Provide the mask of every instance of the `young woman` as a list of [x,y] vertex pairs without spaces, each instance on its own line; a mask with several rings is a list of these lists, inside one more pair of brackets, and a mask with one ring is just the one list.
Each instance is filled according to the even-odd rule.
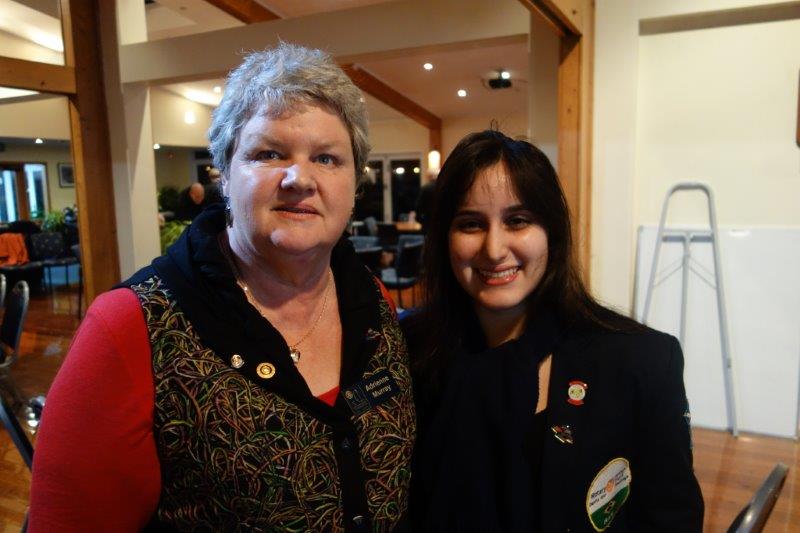
[[426,246],[427,308],[404,322],[414,363],[419,429],[411,509],[421,531],[701,531],[704,503],[693,471],[688,410],[683,381],[683,358],[675,338],[646,328],[596,303],[583,286],[574,263],[568,207],[554,170],[544,154],[528,142],[512,140],[498,131],[486,131],[465,137],[448,158],[439,175]]

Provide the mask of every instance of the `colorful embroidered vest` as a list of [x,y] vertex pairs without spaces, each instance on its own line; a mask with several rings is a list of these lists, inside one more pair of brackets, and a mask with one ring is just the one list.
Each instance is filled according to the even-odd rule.
[[[297,405],[255,383],[229,366],[228,362],[203,345],[193,327],[158,277],[131,287],[139,297],[144,313],[152,349],[155,390],[154,432],[162,473],[162,491],[156,518],[160,523],[182,529],[217,530],[344,531],[341,487],[330,428]],[[401,392],[382,404],[352,419],[359,436],[361,469],[366,483],[367,502],[374,531],[391,531],[406,511],[410,478],[410,460],[414,440],[415,418],[405,343],[389,306],[380,298],[381,331],[369,331],[377,337],[376,348],[366,367],[364,378],[389,369]]]

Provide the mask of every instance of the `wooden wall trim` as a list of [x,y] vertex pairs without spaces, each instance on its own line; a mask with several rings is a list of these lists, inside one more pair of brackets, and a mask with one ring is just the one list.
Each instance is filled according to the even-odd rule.
[[67,66],[55,65],[7,57],[0,55],[0,79],[3,86],[22,89],[65,95],[75,94],[75,73],[73,67]]
[[246,24],[275,20],[282,18],[275,13],[254,0],[206,0],[206,2],[214,6]]
[[98,11],[97,0],[61,0],[62,22],[65,38],[65,59],[75,70],[76,92],[68,98],[71,132],[71,147],[75,176],[84,288],[87,304],[97,296],[119,282],[120,276],[110,145],[110,138],[103,78],[103,68],[100,46]]

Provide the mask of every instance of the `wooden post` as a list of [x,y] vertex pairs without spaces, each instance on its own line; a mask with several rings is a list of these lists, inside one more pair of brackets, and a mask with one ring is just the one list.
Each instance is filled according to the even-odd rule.
[[106,291],[120,281],[119,260],[117,242],[108,122],[105,97],[96,0],[61,0],[61,7],[66,66],[74,68],[76,92],[69,96],[69,111],[71,131],[71,146],[77,197],[80,242],[85,294],[87,305],[100,293]]
[[558,69],[558,172],[570,208],[573,225],[573,236],[584,280],[589,283],[591,220],[591,150],[592,114],[594,5],[592,0],[520,0],[530,11],[542,16],[547,25],[560,37],[560,57]]

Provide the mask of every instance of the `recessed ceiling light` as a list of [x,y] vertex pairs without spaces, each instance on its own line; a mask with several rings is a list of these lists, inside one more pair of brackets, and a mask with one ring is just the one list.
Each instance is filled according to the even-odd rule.
[[36,138],[34,142],[36,143],[34,144],[43,144],[44,142],[42,138]]
[[184,115],[184,120],[186,124],[192,124],[196,123],[196,117],[194,112],[192,111],[186,111]]
[[431,63],[427,62],[428,63],[424,63],[423,67],[424,69],[429,71],[433,69],[433,65]]
[[159,143],[154,143],[153,145],[153,149],[156,150],[160,149],[161,147]]
[[221,93],[222,89],[221,86],[214,86],[213,88],[213,92],[216,93]]
[[395,169],[395,173],[399,175],[403,175],[405,172],[405,168],[403,167],[399,167]]
[[510,72],[509,72],[505,70],[501,70],[500,73],[500,77],[505,80],[507,80],[511,78]]
[[419,174],[420,173],[420,169],[419,167],[415,167],[414,166],[413,171],[415,174]]
[[460,89],[457,91],[457,95],[462,98],[466,97],[467,95],[467,91],[464,89]]

